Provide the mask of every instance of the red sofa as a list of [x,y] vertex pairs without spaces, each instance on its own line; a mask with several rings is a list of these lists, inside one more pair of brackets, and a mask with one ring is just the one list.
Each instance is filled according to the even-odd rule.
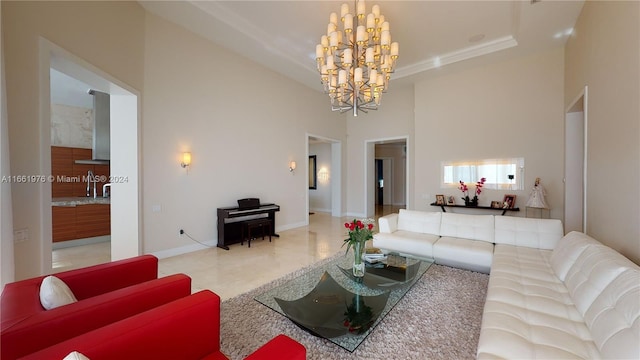
[[77,302],[45,311],[40,302],[39,291],[43,276],[7,284],[2,292],[0,300],[0,359],[5,360],[15,359],[45,348],[79,335],[191,294],[191,280],[187,275],[179,274],[158,279],[158,259],[150,254],[137,257],[55,274],[59,278],[66,283],[77,298]]
[[[199,292],[81,335],[24,357],[23,359],[62,359],[73,351],[78,351],[92,360],[131,359],[178,359],[182,360],[201,359],[228,359],[220,350],[220,297],[207,289]],[[245,358],[251,360],[302,360],[306,358],[306,349],[299,343],[284,335],[279,335]]]

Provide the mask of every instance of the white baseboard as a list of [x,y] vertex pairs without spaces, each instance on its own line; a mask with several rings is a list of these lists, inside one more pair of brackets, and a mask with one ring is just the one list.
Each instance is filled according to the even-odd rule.
[[328,213],[330,214],[332,210],[330,209],[318,208],[314,208],[309,210],[311,211],[309,212],[319,212]]
[[281,231],[284,231],[292,229],[301,227],[306,226],[309,224],[304,222],[300,222],[298,223],[290,224],[283,226],[276,227],[276,231],[275,232],[277,233]]
[[[215,240],[203,241],[202,244],[196,243],[180,247],[164,250],[160,251],[149,253],[161,259],[180,255],[201,250],[206,249],[212,247],[217,247],[217,239]],[[276,233],[283,231],[309,225],[303,222],[299,222],[301,223],[290,224],[276,228]]]
[[110,235],[104,235],[106,236],[101,236],[71,240],[66,241],[56,242],[52,244],[52,249],[54,250],[72,247],[86,245],[99,243],[104,242],[108,242],[112,239]]
[[361,219],[366,217],[366,215],[362,213],[353,213],[349,212],[345,215],[348,217],[351,217]]
[[200,244],[196,243],[176,248],[174,248],[150,253],[160,259],[176,256],[201,250],[206,249],[210,247],[217,247],[217,241],[210,240],[202,243],[207,245],[207,246]]

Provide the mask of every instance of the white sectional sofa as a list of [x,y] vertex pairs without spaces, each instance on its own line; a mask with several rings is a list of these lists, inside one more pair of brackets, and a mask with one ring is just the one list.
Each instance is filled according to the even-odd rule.
[[374,246],[408,255],[434,259],[438,263],[478,271],[490,272],[490,276],[477,353],[477,359],[640,359],[640,267],[612,249],[583,233],[575,232],[562,236],[562,224],[557,220],[530,219],[505,216],[452,214],[401,210],[400,214],[393,214],[379,219],[379,233],[374,235]]
[[477,354],[478,359],[536,358],[541,359],[640,359],[640,267],[612,249],[582,233],[572,232],[561,239],[553,251],[509,245],[496,244],[484,311]]
[[453,213],[429,212],[402,209],[397,213],[379,218],[379,232],[374,235],[373,246],[381,249],[419,258],[432,259],[439,264],[485,273],[490,273],[495,244],[505,244],[552,249],[563,234],[563,228],[560,220],[550,219],[531,219],[507,216],[457,214]]

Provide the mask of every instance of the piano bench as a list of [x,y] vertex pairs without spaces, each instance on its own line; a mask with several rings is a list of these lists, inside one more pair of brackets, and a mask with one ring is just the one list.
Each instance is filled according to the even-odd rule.
[[241,245],[243,245],[245,237],[245,231],[247,236],[248,247],[250,247],[252,236],[252,230],[260,229],[263,240],[265,237],[265,232],[266,230],[269,237],[269,242],[271,242],[272,230],[272,220],[268,218],[261,218],[257,219],[248,220],[243,222],[241,240]]

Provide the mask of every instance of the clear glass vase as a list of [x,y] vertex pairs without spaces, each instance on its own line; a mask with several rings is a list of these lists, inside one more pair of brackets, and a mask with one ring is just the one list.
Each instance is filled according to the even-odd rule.
[[363,277],[365,273],[365,265],[363,259],[362,261],[362,256],[364,252],[365,246],[365,242],[357,242],[353,244],[354,254],[354,259],[353,266],[352,270],[355,277]]

